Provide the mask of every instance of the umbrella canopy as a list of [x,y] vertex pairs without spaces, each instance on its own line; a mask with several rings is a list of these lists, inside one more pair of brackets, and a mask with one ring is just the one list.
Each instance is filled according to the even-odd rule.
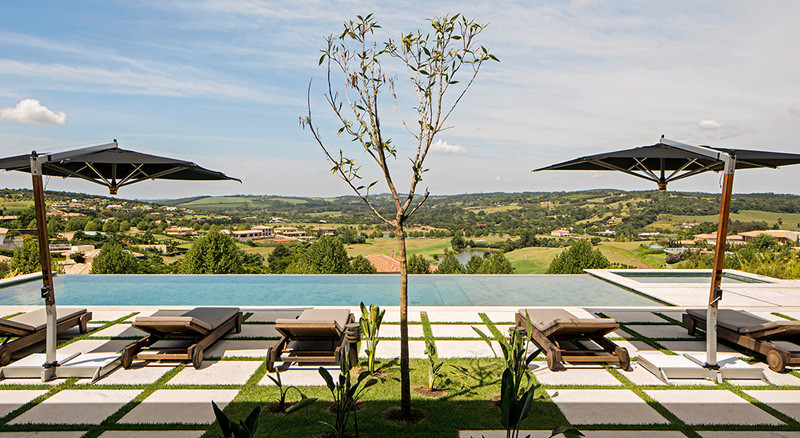
[[[112,195],[117,193],[118,188],[146,180],[160,179],[177,180],[232,180],[241,181],[219,172],[203,168],[192,162],[157,156],[119,148],[116,139],[113,143],[51,154],[36,154],[42,165],[42,175],[79,178],[108,187]],[[31,173],[31,154],[27,154],[0,159],[0,169],[26,172]]]
[[736,169],[761,168],[776,168],[780,166],[800,163],[800,154],[794,154],[751,150],[716,148],[701,145],[702,150],[689,150],[678,146],[689,146],[661,138],[660,142],[652,145],[586,156],[540,168],[533,171],[550,170],[587,170],[591,171],[614,170],[652,181],[657,183],[660,190],[666,190],[667,183],[709,171],[722,172],[724,165],[724,154],[736,157]]
[[722,297],[721,282],[734,173],[736,169],[759,168],[769,168],[800,163],[800,154],[694,146],[666,139],[662,135],[660,141],[653,145],[587,156],[541,168],[533,171],[550,170],[609,170],[618,171],[649,180],[657,183],[660,190],[665,190],[669,182],[710,171],[723,171],[724,176],[716,244],[709,298],[707,324],[707,344],[706,367],[710,369],[718,369],[716,357],[716,325],[718,304]]
[[[0,170],[17,171],[32,173],[34,205],[36,216],[43,286],[42,290],[47,316],[46,343],[46,359],[43,366],[42,379],[49,380],[58,376],[59,362],[56,355],[56,312],[46,219],[43,184],[42,179],[43,175],[71,178],[79,178],[108,187],[111,195],[115,195],[120,187],[147,180],[163,179],[176,180],[230,180],[241,181],[219,172],[203,168],[191,162],[152,155],[119,148],[116,139],[112,143],[50,154],[40,154],[35,151],[30,154],[16,156],[0,159]],[[61,361],[67,361],[75,356],[71,356]]]

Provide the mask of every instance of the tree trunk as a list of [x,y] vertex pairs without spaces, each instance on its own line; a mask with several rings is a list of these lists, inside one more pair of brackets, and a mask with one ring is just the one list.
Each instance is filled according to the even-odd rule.
[[408,277],[406,247],[405,241],[404,228],[402,222],[395,223],[395,230],[397,237],[399,254],[401,285],[400,324],[400,335],[401,339],[400,350],[401,384],[401,415],[405,418],[409,418],[411,413],[410,374],[408,328]]

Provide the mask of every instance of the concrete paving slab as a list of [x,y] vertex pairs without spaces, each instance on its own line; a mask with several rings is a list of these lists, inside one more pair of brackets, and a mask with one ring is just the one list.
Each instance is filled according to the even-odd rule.
[[46,393],[46,390],[5,390],[0,393],[0,419],[22,406],[34,399]]
[[746,390],[745,393],[786,415],[800,421],[800,396],[798,396],[797,391],[783,390]]
[[224,339],[254,338],[280,338],[280,334],[275,328],[275,324],[243,324],[241,333],[236,333],[232,331],[225,335]]
[[658,322],[662,323],[667,321],[651,312],[641,311],[604,311],[603,314],[622,323],[645,322]]
[[146,333],[140,330],[134,328],[128,323],[123,323],[119,324],[116,324],[92,334],[90,337],[110,337],[114,338],[118,337],[129,338],[140,338],[146,335]]
[[171,431],[163,430],[158,430],[156,431],[106,431],[99,436],[102,438],[148,438],[158,436],[156,437],[173,438],[197,438],[202,436],[206,432],[203,430],[196,431],[184,430],[175,430]]
[[132,313],[136,311],[132,310],[107,310],[101,309],[91,308],[92,316],[92,321],[108,321],[106,322],[114,321]]
[[102,438],[147,438],[152,437],[177,438],[197,438],[202,436],[206,432],[203,430],[197,430],[193,431],[189,430],[175,430],[171,431],[165,430],[158,430],[156,431],[106,431],[99,436]]
[[619,386],[623,384],[602,367],[578,366],[567,365],[567,371],[552,371],[547,367],[545,363],[541,363],[537,369],[532,372],[539,382],[546,385],[596,385]]
[[[79,327],[73,327],[69,329],[64,331],[63,331],[58,334],[58,339],[70,339],[76,336],[81,335]],[[88,323],[87,326],[87,333],[91,332],[102,326],[102,324],[94,323]]]
[[645,390],[646,393],[683,421],[690,425],[717,424],[755,425],[759,424],[780,425],[784,423],[735,394],[725,390]]
[[627,378],[636,385],[654,385],[663,386],[667,384],[662,381],[643,367],[633,362],[631,370],[620,370],[623,376]]
[[147,385],[155,382],[165,374],[177,365],[174,363],[164,363],[140,361],[135,361],[129,369],[119,367],[93,384],[89,379],[80,379],[77,383],[83,385],[90,384],[98,386],[107,385]]
[[0,317],[5,317],[9,315],[28,312],[36,309],[41,307],[39,306],[15,305],[4,305],[0,307]]
[[568,421],[573,425],[592,424],[665,424],[669,422],[632,391],[620,389],[593,390],[570,389],[566,390],[546,390],[551,397],[556,391],[560,394],[552,399],[559,407]]
[[120,352],[126,346],[134,342],[133,340],[104,340],[86,339],[74,342],[58,349],[60,353],[70,354],[73,353],[115,353]]
[[664,354],[659,350],[642,341],[630,341],[625,340],[621,341],[614,341],[617,345],[628,350],[630,358],[634,358],[638,356],[641,351],[641,353],[656,354]]
[[[706,349],[706,345],[705,341],[662,341],[658,342],[666,348],[680,355],[687,353],[705,353]],[[718,342],[718,352],[734,354],[741,357],[746,357],[746,356],[729,347]]]
[[244,385],[250,377],[262,363],[261,361],[204,361],[198,369],[191,367],[187,367],[182,370],[167,382],[167,385]]
[[148,397],[122,418],[119,422],[124,424],[141,423],[159,424],[168,423],[200,423],[207,424],[212,423],[215,419],[211,404],[212,400],[222,409],[232,401],[239,390],[169,390],[163,389],[156,391]]
[[800,378],[788,373],[778,373],[770,370],[767,364],[762,362],[755,362],[750,364],[754,366],[762,369],[767,377],[773,385],[784,386],[800,386]]
[[27,432],[0,432],[0,438],[26,438],[30,437],[51,438],[80,438],[87,432],[83,431],[29,431]]
[[295,318],[301,314],[304,308],[293,308],[289,309],[278,309],[256,310],[251,310],[252,315],[244,322],[275,322],[276,319],[283,318]]
[[674,338],[697,339],[697,338],[688,334],[686,329],[677,325],[627,325],[628,328],[647,338]]
[[800,432],[780,431],[699,431],[698,433],[704,438],[800,438]]
[[63,390],[48,398],[9,422],[9,424],[25,424],[29,423],[46,424],[99,424],[109,416],[114,413],[129,402],[142,391],[136,390]]
[[[441,340],[436,342],[439,358],[446,358],[473,357],[481,357],[490,358],[494,356],[490,347],[483,340]],[[400,340],[381,340],[376,349],[376,357],[384,359],[399,357],[400,351]],[[409,341],[409,354],[411,358],[426,358],[424,341]],[[365,350],[366,346],[362,342],[360,353],[361,358],[365,355]],[[499,345],[493,342],[494,347],[497,354],[502,354]]]
[[266,358],[267,349],[277,343],[277,340],[220,340],[205,351],[205,358],[235,357]]
[[[280,375],[282,385],[305,386],[325,386],[326,384],[323,378],[318,371],[320,365],[284,365],[278,368]],[[259,385],[272,386],[276,385],[266,376],[270,375],[277,379],[276,372],[265,374],[263,378],[259,381]],[[340,373],[340,368],[328,365],[324,366],[335,380]]]
[[[435,338],[453,338],[480,339],[479,335],[472,329],[473,325],[487,335],[492,336],[485,325],[481,324],[432,324],[431,329]],[[387,325],[382,325],[380,329],[379,336],[387,338],[400,338],[400,326],[397,324],[389,324]],[[416,338],[421,338],[424,336],[421,324],[413,324],[409,326],[409,337]],[[509,328],[513,326],[507,324],[497,326],[502,333],[507,334]]]

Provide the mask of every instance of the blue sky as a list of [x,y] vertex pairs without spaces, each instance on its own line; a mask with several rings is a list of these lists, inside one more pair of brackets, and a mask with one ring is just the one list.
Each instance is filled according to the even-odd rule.
[[[675,140],[719,146],[800,153],[800,1],[688,1],[613,1],[487,2],[463,1],[391,2],[333,1],[281,2],[245,0],[1,2],[0,7],[0,156],[105,143],[117,138],[121,147],[186,159],[243,179],[243,184],[232,182],[186,183],[147,182],[121,190],[120,197],[157,198],[236,193],[323,196],[350,194],[345,184],[329,173],[329,166],[308,132],[301,129],[297,119],[306,112],[306,89],[313,76],[312,102],[315,117],[332,149],[352,147],[348,141],[337,143],[335,122],[322,97],[325,71],[316,64],[326,35],[340,31],[342,21],[373,11],[383,27],[380,40],[426,26],[426,17],[456,12],[489,24],[480,41],[502,60],[485,66],[427,163],[431,170],[421,184],[435,194],[501,191],[575,190],[595,188],[652,189],[647,182],[609,172],[570,172],[530,173],[531,169],[583,155],[653,143],[663,134]],[[754,170],[737,173],[736,192],[800,193],[800,165],[778,170]],[[407,187],[408,171],[404,154],[410,147],[388,94],[382,103],[384,127],[401,150],[395,172],[398,187]],[[720,190],[717,174],[676,182],[671,189],[714,192]],[[82,181],[51,179],[46,188],[104,194],[101,188]],[[28,187],[29,176],[0,172],[0,186]],[[402,93],[411,90],[400,73],[397,84]]]

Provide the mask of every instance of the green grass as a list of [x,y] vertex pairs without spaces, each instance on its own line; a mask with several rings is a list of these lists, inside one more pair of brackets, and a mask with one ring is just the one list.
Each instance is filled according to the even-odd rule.
[[[765,221],[771,227],[777,223],[779,218],[782,220],[781,229],[790,230],[800,230],[798,226],[800,223],[800,213],[783,213],[748,210],[741,210],[740,212],[731,214],[730,219],[744,222],[761,221]],[[653,227],[675,226],[687,222],[710,222],[715,223],[719,220],[717,215],[699,215],[695,216],[683,215],[671,215],[661,214],[657,222],[651,225]]]

